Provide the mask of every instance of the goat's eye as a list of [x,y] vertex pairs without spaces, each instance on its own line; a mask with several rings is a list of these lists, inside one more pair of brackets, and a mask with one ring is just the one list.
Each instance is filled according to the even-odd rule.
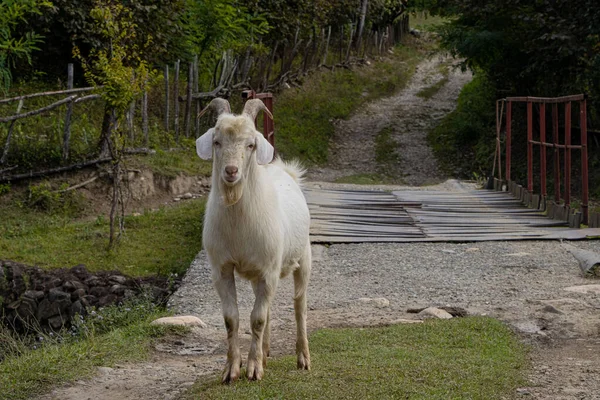
[[218,141],[215,141],[214,144],[215,147],[218,147],[222,144]]
[[249,147],[247,148],[251,150],[254,149],[255,145],[254,144],[250,144],[246,147]]

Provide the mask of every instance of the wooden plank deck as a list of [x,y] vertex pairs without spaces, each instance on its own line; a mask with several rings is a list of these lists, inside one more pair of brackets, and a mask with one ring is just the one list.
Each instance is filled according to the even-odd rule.
[[526,208],[508,193],[483,190],[475,190],[460,192],[428,191],[403,191],[391,192],[306,189],[305,193],[311,214],[311,241],[317,243],[396,242],[461,242],[499,240],[550,239],[582,239],[600,235],[600,229],[569,229],[566,222],[549,219],[539,211]]

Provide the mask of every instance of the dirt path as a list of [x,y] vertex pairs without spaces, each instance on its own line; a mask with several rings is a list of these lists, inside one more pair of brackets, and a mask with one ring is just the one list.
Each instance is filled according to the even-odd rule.
[[[309,290],[309,327],[311,331],[325,327],[378,325],[416,317],[406,312],[409,308],[445,305],[464,307],[472,314],[493,316],[507,322],[533,349],[531,355],[534,366],[529,385],[515,393],[515,398],[554,399],[600,399],[600,292],[585,294],[564,290],[571,286],[589,284],[580,276],[576,260],[557,242],[528,242],[488,242],[473,244],[434,244],[428,243],[313,246],[313,272]],[[47,399],[176,399],[200,376],[220,372],[226,356],[225,337],[219,301],[211,283],[210,273],[202,252],[191,266],[179,291],[171,298],[170,305],[179,313],[197,315],[207,324],[207,328],[196,328],[186,337],[172,337],[159,342],[150,362],[101,368],[97,376],[54,391],[40,398]],[[376,157],[375,138],[383,128],[391,128],[393,138],[399,145],[403,181],[412,184],[432,184],[443,180],[425,140],[426,130],[454,106],[458,91],[470,76],[450,71],[447,84],[429,100],[420,99],[415,93],[443,78],[437,66],[447,60],[435,58],[424,62],[406,90],[396,96],[373,103],[348,121],[340,122],[333,156],[327,167],[310,171],[310,179],[330,182],[345,176],[368,173],[381,173]],[[279,286],[273,306],[272,355],[291,354],[294,350],[294,324],[291,280],[283,280]],[[247,354],[250,339],[249,317],[254,298],[249,284],[242,282],[238,286],[243,354]],[[465,190],[465,184],[447,181],[440,185],[428,186],[428,190]],[[315,187],[356,187],[323,182],[307,183]],[[597,242],[579,242],[576,246],[600,251]]]
[[[454,66],[452,60],[444,56],[436,55],[420,64],[405,89],[393,96],[370,103],[347,120],[337,121],[335,134],[330,153],[329,162],[325,167],[311,169],[308,176],[309,180],[333,182],[341,178],[358,175],[377,174],[386,176],[395,182],[411,185],[428,185],[443,182],[446,178],[440,172],[436,161],[426,141],[427,132],[444,116],[455,108],[456,100],[461,89],[471,78],[471,74],[462,72]],[[417,95],[422,91],[439,83],[441,88],[428,100]],[[390,135],[386,148],[377,149],[376,136],[387,131]],[[377,158],[388,158],[385,153],[397,152],[399,162],[380,162]]]

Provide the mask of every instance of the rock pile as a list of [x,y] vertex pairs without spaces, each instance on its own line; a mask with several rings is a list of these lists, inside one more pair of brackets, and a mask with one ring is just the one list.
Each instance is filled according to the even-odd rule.
[[70,324],[71,318],[77,314],[86,315],[88,307],[102,307],[118,303],[143,293],[151,295],[154,302],[165,302],[170,293],[167,280],[163,278],[130,278],[118,272],[108,272],[90,273],[82,264],[68,269],[49,271],[11,261],[0,260],[0,317],[5,323],[19,331],[23,331],[32,326],[55,330]]

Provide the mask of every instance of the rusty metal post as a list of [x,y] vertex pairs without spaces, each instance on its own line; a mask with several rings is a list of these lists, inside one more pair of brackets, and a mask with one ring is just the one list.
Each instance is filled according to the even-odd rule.
[[570,205],[571,180],[571,101],[565,103],[565,158],[564,162],[565,184],[565,191],[564,195],[565,205],[568,206]]
[[547,197],[546,177],[547,173],[546,156],[546,122],[545,103],[541,103],[540,106],[539,116],[540,132],[540,187],[540,192],[543,197]]
[[505,158],[506,166],[505,172],[506,180],[509,181],[511,180],[511,135],[512,101],[507,101],[506,118],[506,151]]
[[533,193],[533,136],[533,130],[532,123],[533,117],[532,104],[529,100],[527,103],[527,189],[529,193]]
[[[271,145],[275,148],[274,137],[274,123],[272,119],[267,115],[263,115],[263,125],[264,129],[263,133]],[[262,99],[268,109],[273,113],[273,98],[271,93],[267,93],[267,96]]]
[[559,128],[558,123],[558,105],[553,103],[552,127],[553,131],[554,157],[554,183],[555,201],[556,203],[560,202],[561,197],[560,192],[560,151],[558,147],[555,146],[559,144],[559,136],[558,132]]
[[589,197],[588,188],[588,160],[587,137],[587,101],[585,99],[580,102],[580,119],[581,141],[581,157],[582,179],[582,201],[581,208],[583,219],[583,223],[587,225],[588,223],[588,195]]

